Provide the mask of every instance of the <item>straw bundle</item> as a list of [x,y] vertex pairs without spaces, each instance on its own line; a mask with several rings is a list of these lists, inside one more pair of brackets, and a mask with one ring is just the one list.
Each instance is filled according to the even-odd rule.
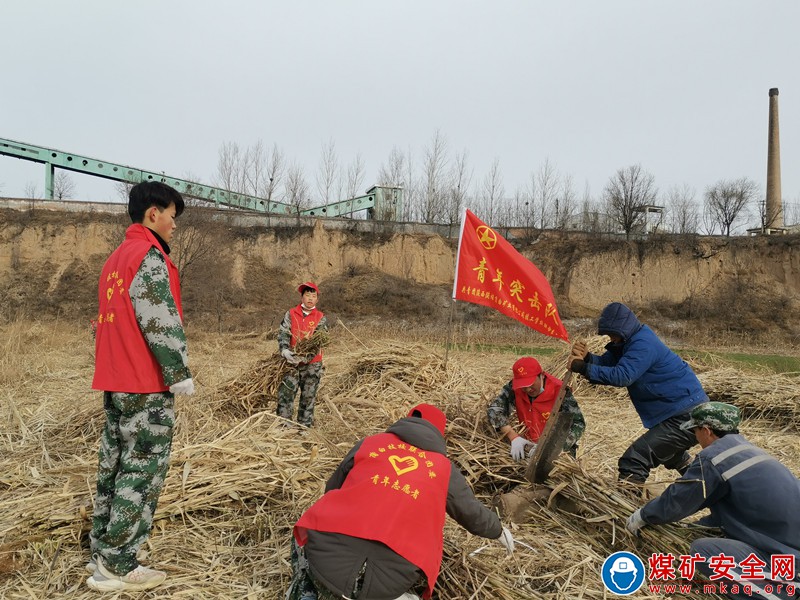
[[[296,368],[287,362],[277,350],[266,359],[261,359],[246,371],[227,383],[221,388],[220,393],[231,401],[227,406],[236,414],[246,416],[258,411],[266,409],[269,403],[276,400],[279,388],[286,374]],[[299,340],[293,352],[305,361],[311,360],[325,346],[329,343],[330,337],[327,331],[315,331],[311,336]]]
[[800,389],[796,378],[775,374],[757,377],[730,367],[721,367],[698,375],[702,384],[712,401],[724,402],[736,405],[741,410],[744,417],[762,419],[782,428],[796,429],[800,412]]

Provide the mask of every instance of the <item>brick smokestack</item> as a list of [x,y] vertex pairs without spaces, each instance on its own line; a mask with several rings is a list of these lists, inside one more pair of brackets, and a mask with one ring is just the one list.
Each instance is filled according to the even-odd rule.
[[766,217],[765,224],[766,229],[783,228],[784,224],[781,191],[780,148],[779,133],[778,88],[771,88],[769,92],[769,120],[766,199],[765,213]]

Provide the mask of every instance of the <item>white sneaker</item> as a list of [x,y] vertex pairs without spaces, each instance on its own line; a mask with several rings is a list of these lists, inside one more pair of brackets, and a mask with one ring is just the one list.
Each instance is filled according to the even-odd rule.
[[[97,571],[97,564],[94,554],[90,559],[85,566],[85,569],[88,573],[93,574]],[[145,560],[147,558],[148,552],[141,548],[137,553],[137,561]]]
[[164,582],[166,578],[166,573],[140,565],[125,575],[115,575],[108,570],[100,559],[96,557],[95,561],[97,569],[93,575],[86,580],[88,586],[97,591],[139,591],[153,588]]

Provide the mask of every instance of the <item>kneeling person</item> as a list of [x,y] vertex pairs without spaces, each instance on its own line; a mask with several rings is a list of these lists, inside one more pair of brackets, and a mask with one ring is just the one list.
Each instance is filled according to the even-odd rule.
[[509,531],[502,527],[498,517],[475,498],[464,477],[447,457],[444,437],[446,417],[437,407],[421,403],[383,433],[364,438],[353,447],[327,482],[325,494],[303,514],[294,527],[293,561],[294,575],[287,599],[294,600],[341,598],[414,598],[418,582],[425,590],[424,597],[430,598],[439,573],[443,551],[443,530],[446,513],[473,534],[500,541],[509,552],[513,551],[513,539]]
[[[534,357],[522,357],[515,362],[512,368],[513,377],[502,389],[500,393],[488,407],[488,421],[495,429],[506,436],[511,444],[510,451],[512,458],[519,461],[532,454],[550,416],[553,406],[562,386],[561,380],[545,372]],[[563,449],[575,457],[577,444],[585,429],[585,421],[581,411],[569,387],[561,404],[561,412],[572,413],[573,422]],[[509,423],[511,412],[516,412],[517,418],[524,427],[524,435],[519,435]]]

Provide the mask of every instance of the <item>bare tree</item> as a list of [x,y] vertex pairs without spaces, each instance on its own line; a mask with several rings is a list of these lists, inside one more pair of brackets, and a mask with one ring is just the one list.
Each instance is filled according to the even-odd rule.
[[506,210],[508,214],[504,219],[505,223],[510,227],[526,227],[525,216],[527,209],[527,205],[528,199],[524,188],[517,187],[514,191],[514,195]]
[[589,184],[586,182],[581,200],[580,215],[580,221],[579,228],[583,231],[598,233],[602,232],[604,227],[604,219],[599,206],[592,198]]
[[175,251],[174,260],[181,274],[181,280],[184,285],[187,280],[194,278],[196,274],[205,272],[207,260],[216,253],[216,247],[213,242],[212,221],[213,209],[209,208],[203,201],[193,198],[185,198],[186,210],[176,221],[177,225],[172,245]]
[[483,181],[481,191],[483,212],[487,223],[491,225],[496,225],[500,210],[500,206],[505,191],[502,174],[499,163],[499,159],[495,158],[490,168]]
[[551,226],[554,221],[553,215],[557,196],[558,196],[559,178],[557,170],[547,157],[544,162],[540,167],[536,175],[535,198],[534,203],[538,213],[538,225],[540,229],[545,229]]
[[24,187],[24,194],[25,198],[33,200],[37,199],[41,199],[42,197],[38,190],[38,187],[34,181],[28,181]]
[[322,145],[318,169],[316,176],[316,186],[319,197],[322,204],[327,204],[331,202],[334,188],[338,171],[338,159],[334,142],[331,138],[328,142]]
[[523,203],[522,206],[521,221],[523,226],[528,229],[532,229],[536,227],[536,218],[537,212],[536,208],[537,186],[537,178],[536,173],[532,171],[529,177],[528,182],[524,190],[522,198]]
[[712,218],[726,237],[730,236],[731,229],[747,205],[756,196],[758,189],[757,183],[745,177],[734,180],[721,180],[706,189],[705,196],[705,204]]
[[715,235],[717,224],[714,213],[706,202],[704,204],[701,216],[701,233],[705,235]]
[[471,183],[473,172],[468,163],[468,153],[466,149],[463,152],[456,156],[451,169],[449,177],[449,185],[446,217],[449,223],[458,223],[460,219]]
[[285,157],[283,151],[278,148],[277,144],[274,144],[272,150],[266,160],[265,183],[265,196],[267,203],[281,200],[275,196],[283,179],[285,168]]
[[220,188],[234,192],[240,193],[244,193],[245,182],[244,172],[246,168],[243,153],[237,142],[224,142],[221,146],[218,152],[218,158],[217,171],[215,183]]
[[301,211],[309,207],[309,189],[303,169],[298,164],[293,164],[287,171],[287,175],[284,190],[284,200],[293,207],[293,212],[299,215]]
[[696,193],[694,188],[685,183],[680,186],[674,185],[669,188],[666,195],[666,201],[670,224],[671,232],[679,234],[688,234],[697,233],[700,219],[697,205],[695,198]]
[[619,169],[615,175],[611,177],[604,190],[604,200],[607,206],[609,217],[622,228],[626,235],[626,239],[630,239],[630,234],[635,228],[643,223],[645,214],[641,210],[642,206],[654,204],[657,194],[653,175],[643,170],[640,164]]
[[410,147],[406,156],[405,167],[406,171],[404,195],[403,220],[407,221],[411,221],[419,217],[422,213],[420,205],[422,197],[422,182],[415,176],[414,167],[414,156]]
[[117,199],[119,201],[127,204],[129,198],[129,194],[130,190],[135,184],[129,182],[123,181],[117,181],[114,185],[114,192]]
[[243,181],[243,193],[255,197],[263,197],[266,187],[266,175],[267,157],[264,149],[263,142],[260,140],[246,150],[244,157],[244,167],[242,175]]
[[354,198],[359,195],[362,189],[365,176],[365,166],[361,153],[357,153],[347,169],[346,180],[346,193],[348,198]]
[[53,197],[58,200],[62,200],[74,197],[76,188],[75,184],[69,175],[64,171],[59,171],[55,176],[53,182]]
[[444,217],[445,213],[444,209],[446,200],[445,183],[444,179],[447,165],[447,141],[438,129],[434,135],[429,145],[424,151],[423,173],[422,182],[424,189],[422,220],[427,223],[434,223]]
[[386,162],[381,165],[378,172],[377,185],[391,187],[403,187],[406,180],[405,166],[406,162],[405,156],[401,150],[396,147],[393,147]]
[[574,187],[572,175],[565,175],[561,178],[560,193],[556,195],[554,215],[554,228],[561,230],[567,229],[571,224],[577,202]]
[[794,202],[784,202],[784,222],[787,227],[800,224],[800,195]]

